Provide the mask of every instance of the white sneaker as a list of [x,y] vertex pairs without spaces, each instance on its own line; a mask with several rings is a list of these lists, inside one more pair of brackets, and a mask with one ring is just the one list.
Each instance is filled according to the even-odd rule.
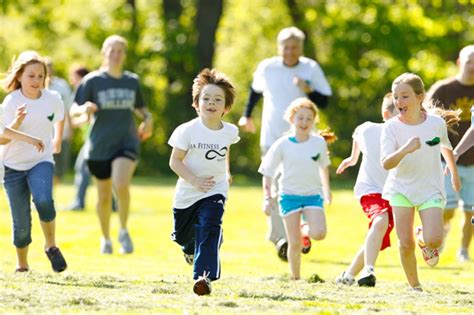
[[351,286],[355,283],[355,279],[344,271],[341,275],[336,278],[336,284],[343,285]]
[[120,252],[123,254],[129,254],[133,252],[133,250],[134,250],[132,241],[127,230],[120,230],[118,239],[121,245],[121,247]]
[[422,228],[421,226],[417,228],[416,233],[418,246],[419,246],[422,252],[423,257],[425,261],[429,266],[433,267],[437,265],[439,261],[439,253],[438,249],[436,249],[430,248],[426,246],[423,240],[422,232]]
[[101,238],[101,249],[100,249],[102,254],[112,254],[113,250],[112,246],[112,242],[103,238]]
[[467,249],[463,248],[459,249],[457,256],[459,262],[468,262],[470,259],[469,254]]

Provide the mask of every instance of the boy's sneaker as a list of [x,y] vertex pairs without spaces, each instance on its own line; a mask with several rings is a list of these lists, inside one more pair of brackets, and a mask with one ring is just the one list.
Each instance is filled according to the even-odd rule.
[[184,253],[184,257],[187,264],[192,265],[193,265],[194,261],[194,255],[192,254],[188,254]]
[[58,273],[63,271],[67,268],[67,264],[64,258],[59,249],[59,248],[55,247],[51,247],[47,249],[46,248],[45,252],[47,256],[51,263],[53,271],[58,272]]
[[105,240],[103,237],[101,240],[101,253],[104,254],[111,254],[113,253],[112,242],[109,240]]
[[371,268],[369,269],[365,269],[362,276],[358,281],[358,285],[364,287],[375,287],[376,281],[375,273],[373,269]]
[[29,272],[29,268],[25,267],[18,267],[15,269],[15,273],[22,273]]
[[439,253],[437,249],[433,249],[426,246],[423,240],[422,235],[422,227],[418,227],[416,231],[417,241],[418,245],[420,248],[422,252],[423,257],[425,261],[429,266],[433,267],[437,265],[439,261]]
[[462,248],[458,251],[457,255],[458,261],[461,262],[468,262],[470,259],[468,252],[468,250],[464,248]]
[[120,252],[123,254],[129,254],[133,252],[133,250],[134,250],[132,241],[127,230],[121,230],[119,233],[119,237],[118,239],[121,245],[121,247]]
[[340,276],[336,278],[336,284],[343,285],[351,286],[352,285],[355,283],[355,279],[349,275],[344,271]]
[[288,260],[287,256],[288,244],[287,240],[283,238],[278,241],[276,245],[277,251],[278,256],[281,260],[286,261]]
[[211,293],[211,282],[209,278],[208,277],[209,273],[204,272],[203,276],[199,276],[199,277],[195,282],[193,288],[193,292],[199,296],[208,295]]
[[423,290],[421,286],[417,286],[415,287],[410,287],[409,291],[412,292],[423,292]]

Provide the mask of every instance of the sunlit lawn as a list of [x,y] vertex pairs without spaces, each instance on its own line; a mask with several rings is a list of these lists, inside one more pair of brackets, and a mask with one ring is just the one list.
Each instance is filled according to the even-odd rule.
[[[106,256],[99,254],[99,228],[94,209],[95,187],[89,190],[86,212],[57,212],[57,240],[69,264],[68,270],[62,274],[54,274],[42,250],[43,239],[35,212],[33,223],[33,241],[29,253],[31,272],[27,274],[15,274],[15,252],[11,240],[11,219],[3,190],[0,201],[0,312],[57,313],[65,312],[104,313],[124,312],[177,313],[318,313],[388,312],[393,313],[474,313],[474,263],[461,264],[457,262],[455,256],[460,237],[459,214],[457,216],[439,265],[431,269],[423,263],[420,253],[417,253],[421,280],[425,290],[424,294],[409,292],[399,261],[395,232],[392,236],[392,248],[381,253],[376,268],[378,281],[376,288],[339,287],[334,284],[334,278],[344,270],[361,244],[367,228],[367,222],[350,190],[342,189],[333,191],[334,203],[327,209],[328,235],[324,241],[314,244],[312,250],[302,261],[303,281],[289,281],[288,266],[277,258],[274,248],[265,238],[266,230],[265,218],[261,210],[261,189],[256,185],[239,186],[239,180],[231,189],[224,219],[224,243],[222,247],[222,279],[213,283],[213,294],[208,297],[197,297],[192,292],[192,269],[185,262],[178,246],[170,240],[172,221],[171,207],[174,182],[140,178],[135,180],[132,190],[132,213],[130,219],[130,231],[136,250],[134,254],[125,256],[118,253],[119,245],[116,241],[118,229],[118,217],[113,215],[114,255]],[[73,189],[69,182],[56,188],[55,195],[57,209],[63,208],[71,201]],[[313,283],[307,280],[316,273],[326,283]]]

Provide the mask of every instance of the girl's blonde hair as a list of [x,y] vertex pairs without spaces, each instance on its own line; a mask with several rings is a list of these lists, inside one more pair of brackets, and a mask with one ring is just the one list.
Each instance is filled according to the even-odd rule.
[[395,105],[393,101],[392,93],[390,92],[384,95],[383,101],[381,107],[381,111],[382,113],[386,111],[387,111],[391,114],[394,114],[397,110]]
[[12,63],[7,73],[6,78],[2,81],[2,85],[7,92],[11,92],[21,88],[20,78],[25,70],[26,66],[33,64],[41,64],[44,70],[43,87],[47,87],[48,79],[47,81],[48,73],[46,64],[39,54],[35,51],[23,51],[16,59],[14,58],[12,59]]
[[400,84],[406,84],[410,86],[413,90],[415,94],[424,96],[420,105],[421,106],[421,110],[435,115],[439,116],[444,119],[448,129],[448,131],[454,134],[458,133],[453,129],[459,123],[461,110],[450,110],[437,106],[438,104],[433,101],[424,102],[425,91],[424,84],[421,78],[417,75],[413,73],[403,73],[394,80],[392,84],[392,91],[394,86]]
[[[307,98],[303,97],[302,98],[298,98],[291,102],[290,106],[287,109],[284,116],[287,121],[291,124],[293,124],[293,119],[295,115],[299,110],[304,108],[308,109],[312,112],[314,116],[314,120],[316,124],[319,122],[319,111],[315,103]],[[333,143],[337,139],[336,135],[328,128],[323,130],[318,130],[318,134],[323,137],[328,144]]]
[[[116,43],[118,43],[122,45],[124,49],[125,53],[127,51],[128,43],[128,41],[123,37],[115,34],[110,36],[105,39],[102,45],[101,52],[104,57],[108,48],[112,45]],[[108,59],[104,58],[102,63],[101,68],[107,67],[108,65]]]

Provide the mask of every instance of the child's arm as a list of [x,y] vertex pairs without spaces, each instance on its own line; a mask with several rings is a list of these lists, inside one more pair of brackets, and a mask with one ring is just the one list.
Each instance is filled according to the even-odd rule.
[[382,164],[384,169],[388,170],[397,167],[403,158],[408,154],[413,152],[417,150],[421,147],[421,142],[419,137],[413,137],[408,140],[404,145],[392,153],[388,155],[382,159]]
[[320,167],[319,169],[323,190],[323,197],[326,202],[330,205],[332,201],[332,196],[330,188],[329,166],[325,166],[327,167]]
[[[0,141],[4,139],[7,139],[8,141],[13,140],[23,141],[33,145],[40,152],[44,151],[44,144],[41,139],[37,138],[13,129],[6,127],[3,134],[0,134]],[[2,144],[1,141],[0,144]]]
[[71,117],[82,116],[80,115],[86,114],[89,116],[94,113],[98,111],[98,107],[95,103],[88,101],[83,104],[85,105],[78,105],[77,103],[73,103],[73,104],[70,109],[69,113]]
[[183,162],[186,155],[187,151],[182,150],[177,148],[173,148],[170,159],[169,166],[177,175],[185,180],[190,183],[200,191],[203,192],[207,192],[215,186],[214,176],[203,177],[199,177],[193,174]]
[[226,164],[226,171],[228,179],[228,182],[230,186],[232,183],[232,177],[230,169],[230,146],[227,147]]
[[447,167],[451,173],[451,182],[453,189],[457,192],[459,192],[461,188],[461,182],[458,173],[454,156],[452,150],[444,147],[441,147],[441,153],[447,164]]
[[64,124],[65,123],[64,119],[54,123],[54,137],[52,141],[53,147],[53,153],[56,154],[60,153],[61,151],[62,140],[63,136]]
[[[13,121],[7,126],[6,127],[14,130],[18,130],[26,116],[27,113],[26,108],[26,104],[24,104],[20,106],[15,110],[15,117]],[[12,139],[13,138],[4,137],[0,137],[0,144],[4,145],[5,144],[9,143]]]
[[336,174],[342,174],[346,168],[356,165],[358,161],[360,154],[360,149],[355,139],[353,139],[351,154],[348,158],[344,159],[338,167],[336,171]]
[[470,127],[466,132],[458,144],[453,151],[455,161],[464,153],[471,147],[474,145],[474,128]]
[[272,199],[271,193],[272,181],[273,181],[272,177],[263,175],[262,180],[262,185],[264,197],[263,208],[263,212],[269,217],[272,205],[271,201]]

